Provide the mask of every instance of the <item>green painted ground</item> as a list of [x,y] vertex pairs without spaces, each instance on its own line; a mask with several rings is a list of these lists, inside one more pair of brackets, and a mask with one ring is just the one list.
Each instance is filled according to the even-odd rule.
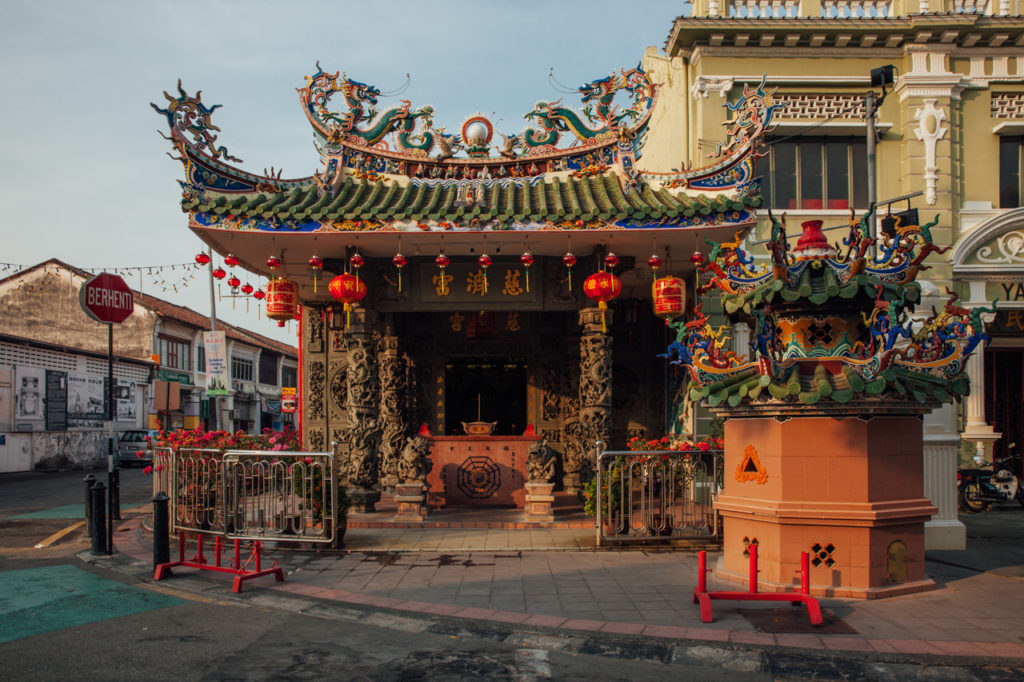
[[60,518],[77,519],[84,519],[84,504],[72,504],[10,517],[14,519],[56,519]]
[[166,595],[123,585],[69,565],[61,565],[0,573],[0,643],[150,610],[182,604],[183,600]]

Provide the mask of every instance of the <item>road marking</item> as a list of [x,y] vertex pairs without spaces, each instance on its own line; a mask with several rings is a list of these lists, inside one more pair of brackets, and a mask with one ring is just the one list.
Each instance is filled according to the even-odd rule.
[[517,680],[526,681],[541,679],[551,679],[551,673],[547,650],[541,649],[518,649],[515,653]]
[[81,520],[51,535],[33,547],[37,549],[43,549],[55,543],[70,533],[81,527],[85,524],[85,520]]
[[0,643],[105,620],[186,603],[182,599],[124,585],[70,565],[58,565],[46,567],[0,572]]

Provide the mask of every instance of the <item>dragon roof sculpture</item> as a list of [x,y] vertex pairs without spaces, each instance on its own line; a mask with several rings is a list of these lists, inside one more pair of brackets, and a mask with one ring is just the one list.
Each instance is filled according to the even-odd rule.
[[738,242],[714,244],[710,258],[693,258],[709,278],[697,293],[719,288],[724,312],[733,318],[746,320],[753,328],[749,356],[725,350],[725,327],[714,329],[699,308],[691,321],[672,322],[677,334],[666,355],[672,363],[686,367],[691,378],[690,397],[734,414],[739,412],[783,414],[801,412],[810,404],[825,412],[856,410],[858,414],[899,411],[922,412],[967,393],[970,386],[964,372],[966,359],[986,337],[982,316],[996,309],[957,307],[955,293],[942,309],[925,318],[910,315],[921,298],[921,287],[915,280],[928,254],[949,250],[933,244],[930,228],[937,223],[899,226],[893,234],[869,239],[866,218],[851,217],[848,234],[840,248],[827,243],[819,221],[806,221],[796,248],[790,248],[784,221],[771,216],[770,263],[759,267]]
[[708,167],[661,174],[636,168],[657,99],[657,88],[641,66],[622,70],[575,88],[583,106],[577,111],[557,100],[540,102],[524,116],[528,123],[522,132],[506,135],[496,144],[493,123],[480,113],[466,118],[457,134],[434,126],[434,108],[400,100],[398,106],[378,108],[384,95],[379,88],[319,67],[297,90],[324,164],[311,176],[282,180],[280,171],[246,172],[220,142],[210,115],[221,105],[206,106],[199,92],[190,96],[178,82],[177,95],[165,92],[166,106],[151,105],[167,122],[174,158],[184,163],[183,208],[193,215],[194,224],[243,230],[298,231],[496,229],[614,229],[752,224],[760,199],[753,171],[756,148],[779,105],[761,85],[730,106],[729,138]]

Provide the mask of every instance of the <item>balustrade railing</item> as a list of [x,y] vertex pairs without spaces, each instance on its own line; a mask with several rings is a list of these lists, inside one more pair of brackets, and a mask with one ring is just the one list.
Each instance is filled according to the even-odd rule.
[[690,538],[707,538],[719,534],[719,518],[713,507],[713,499],[722,486],[721,450],[693,451],[609,451],[598,454],[596,476],[596,522],[598,543],[638,541],[672,541]]
[[[898,11],[895,0],[822,0],[812,3],[805,9],[800,0],[708,0],[706,8],[707,16],[714,17],[722,16],[738,18],[786,19],[812,15],[827,18],[890,18],[908,9],[904,4]],[[915,9],[919,13],[949,12],[965,14],[996,14],[1004,16],[1011,14],[1011,0],[951,0],[922,0]]]

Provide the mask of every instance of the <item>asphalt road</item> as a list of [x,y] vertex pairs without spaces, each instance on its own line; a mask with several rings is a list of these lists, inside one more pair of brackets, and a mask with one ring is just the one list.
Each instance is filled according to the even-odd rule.
[[[532,628],[396,613],[313,599],[301,599],[252,587],[236,597],[230,593],[225,580],[189,574],[158,585],[117,567],[133,560],[123,555],[86,560],[89,544],[81,528],[48,547],[34,547],[48,534],[77,520],[52,510],[81,505],[83,472],[69,473],[0,475],[0,675],[5,679],[32,680],[77,679],[128,680],[505,680],[661,680],[673,678],[705,680],[987,680],[1018,679],[1019,671],[996,664],[957,668],[952,661],[874,660],[858,656],[683,642],[598,633],[584,635]],[[979,561],[1009,570],[1015,560],[1006,557],[1005,516],[997,512],[966,518],[970,535],[991,542],[991,552]],[[150,479],[136,469],[123,472],[124,508],[148,501]],[[134,574],[148,577],[145,566]]]
[[[366,680],[524,680],[543,679],[662,680],[671,675],[704,680],[772,679],[762,672],[758,655],[703,647],[652,647],[635,642],[480,629],[466,629],[465,623],[413,618],[329,606],[271,605],[233,600],[222,580],[203,594],[173,588],[174,581],[157,585],[75,558],[90,547],[81,527],[47,548],[34,547],[47,536],[81,519],[85,472],[0,474],[0,658],[3,678],[25,680],[82,679],[125,680],[294,680],[317,679]],[[122,471],[122,509],[149,501],[151,479],[136,469]],[[93,472],[105,481],[105,472]]]

